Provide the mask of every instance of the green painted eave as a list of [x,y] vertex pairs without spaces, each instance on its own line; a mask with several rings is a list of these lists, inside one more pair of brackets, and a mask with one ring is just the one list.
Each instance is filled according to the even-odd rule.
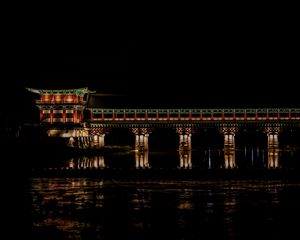
[[230,109],[226,108],[222,109],[171,109],[122,109],[102,108],[86,108],[89,110],[93,113],[95,114],[100,113],[114,113],[119,114],[126,113],[130,113],[135,114],[133,113],[141,114],[148,113],[171,114],[186,113],[198,114],[196,113],[208,114],[212,113],[217,114],[223,114],[221,113],[227,114],[225,113],[231,114],[235,113],[240,114],[247,113],[245,114],[266,113],[300,113],[300,108],[256,108],[258,109],[250,108],[252,109],[248,108],[243,109],[239,108],[235,109],[234,108]]
[[81,96],[83,96],[88,93],[92,93],[92,91],[88,90],[87,86],[86,88],[68,89],[44,89],[26,88],[26,89],[31,92],[36,93],[40,95],[47,94],[73,94]]

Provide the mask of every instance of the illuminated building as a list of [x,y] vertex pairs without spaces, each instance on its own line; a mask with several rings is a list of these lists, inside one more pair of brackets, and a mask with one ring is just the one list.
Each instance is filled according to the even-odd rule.
[[[300,108],[241,108],[209,109],[187,108],[183,109],[169,108],[125,108],[118,105],[115,107],[100,105],[96,102],[102,99],[101,95],[91,91],[87,88],[53,90],[26,88],[31,92],[39,94],[40,98],[36,100],[36,104],[40,112],[40,124],[47,129],[48,136],[53,136],[67,138],[70,146],[82,148],[101,148],[105,147],[104,138],[111,128],[129,128],[135,136],[135,151],[149,151],[148,141],[151,136],[151,129],[156,128],[172,128],[178,135],[178,151],[183,152],[192,151],[192,133],[200,128],[217,128],[224,137],[224,168],[236,168],[235,157],[235,135],[239,132],[239,128],[255,127],[266,133],[268,137],[267,146],[269,153],[269,167],[276,168],[278,165],[278,155],[279,133],[287,129],[296,128],[300,126]],[[188,160],[182,160],[181,167],[191,167],[191,162]],[[189,152],[184,156],[190,156]]]

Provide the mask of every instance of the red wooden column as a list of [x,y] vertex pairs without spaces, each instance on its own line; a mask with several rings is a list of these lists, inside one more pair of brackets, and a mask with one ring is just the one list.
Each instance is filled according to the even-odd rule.
[[82,118],[82,112],[78,110],[77,111],[77,119],[76,123],[80,123]]
[[53,109],[51,109],[50,112],[50,122],[52,125],[53,121]]
[[43,110],[41,108],[40,113],[40,122],[42,122],[43,118]]

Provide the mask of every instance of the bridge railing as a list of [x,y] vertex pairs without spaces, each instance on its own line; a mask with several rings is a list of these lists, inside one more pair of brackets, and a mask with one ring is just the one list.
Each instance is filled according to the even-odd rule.
[[197,121],[201,120],[205,121],[222,120],[226,121],[228,120],[247,121],[256,120],[254,121],[275,120],[300,120],[300,108],[272,108],[264,109],[266,108],[256,109],[107,109],[89,108],[91,115],[91,119],[95,121],[143,121],[174,121],[178,120]]
[[36,104],[40,105],[43,104],[48,105],[65,104],[78,104],[83,105],[87,102],[86,101],[78,100],[36,100]]

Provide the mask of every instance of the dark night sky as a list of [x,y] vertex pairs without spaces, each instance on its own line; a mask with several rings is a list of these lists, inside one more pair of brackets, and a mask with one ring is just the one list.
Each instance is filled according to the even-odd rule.
[[[298,13],[289,12],[293,9],[298,12],[298,7],[290,6],[285,13],[281,5],[275,10],[269,5],[263,8],[261,4],[251,9],[247,6],[243,6],[239,9],[215,5],[209,10],[199,6],[183,6],[182,1],[176,10],[174,1],[165,6],[160,2],[156,5],[151,2],[146,2],[147,6],[128,6],[132,11],[121,7],[117,12],[116,7],[119,3],[113,1],[114,7],[109,9],[102,6],[89,6],[87,10],[80,1],[79,9],[74,9],[75,1],[66,6],[56,5],[46,1],[44,6],[36,2],[32,4],[25,2],[26,7],[14,2],[12,8],[2,5],[1,44],[1,56],[2,62],[0,123],[1,127],[16,126],[20,123],[30,121],[37,110],[34,106],[33,95],[25,91],[25,87],[88,87],[99,92],[122,94],[132,99],[136,97],[142,106],[161,105],[172,108],[180,104],[193,107],[269,107],[283,106],[299,107],[299,34]],[[18,226],[28,226],[20,218],[25,216],[20,194],[25,182],[20,176],[26,174],[27,160],[22,157],[16,161],[2,161],[6,184],[4,186],[8,202],[3,204],[9,212],[4,218],[6,223],[13,223],[9,234],[15,233],[16,220],[14,216],[18,216]],[[15,169],[12,179],[12,172],[5,169]],[[10,176],[5,176],[6,171]]]
[[141,24],[142,19],[135,19],[130,22],[111,16],[103,20],[99,16],[57,19],[52,16],[33,18],[19,19],[7,38],[7,54],[4,67],[8,73],[4,97],[11,96],[12,88],[16,96],[6,104],[6,108],[20,104],[30,99],[24,90],[24,86],[37,87],[87,87],[98,92],[122,94],[131,98],[137,97],[140,103],[149,106],[159,103],[171,107],[179,103],[193,107],[254,107],[299,106],[298,89],[296,85],[299,78],[299,38],[296,24],[292,14],[281,15],[277,12],[268,14],[249,11],[236,14],[226,13],[221,16],[217,13],[204,16],[190,14],[158,17],[154,16]]

